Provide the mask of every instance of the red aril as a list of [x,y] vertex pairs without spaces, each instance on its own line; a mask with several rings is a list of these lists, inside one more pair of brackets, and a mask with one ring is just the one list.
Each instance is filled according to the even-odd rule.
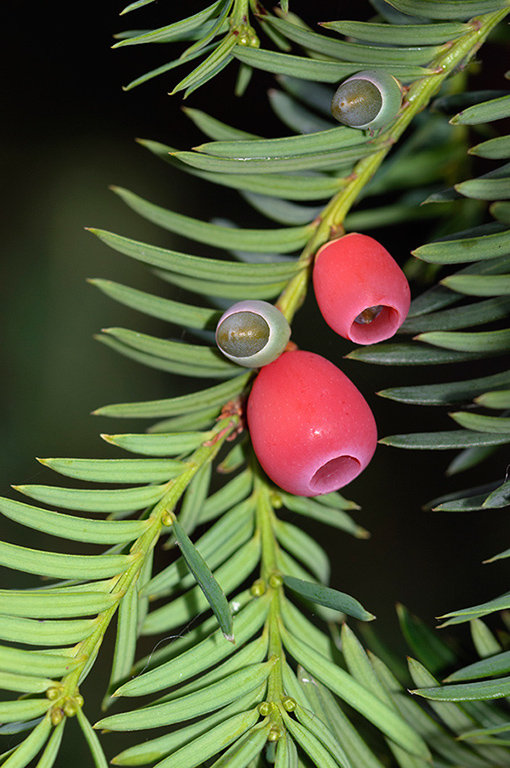
[[348,377],[329,361],[317,354],[300,350],[285,352],[276,360],[261,369],[256,378],[248,400],[247,417],[253,448],[262,467],[270,478],[283,489],[296,495],[313,496],[334,491],[350,482],[367,466],[376,448],[377,432],[373,414],[365,399]]
[[313,283],[318,306],[326,322],[336,333],[358,344],[372,344],[391,337],[404,322],[410,307],[410,291],[408,282],[401,269],[386,249],[372,237],[357,233],[350,233],[321,247],[316,256],[313,273]]

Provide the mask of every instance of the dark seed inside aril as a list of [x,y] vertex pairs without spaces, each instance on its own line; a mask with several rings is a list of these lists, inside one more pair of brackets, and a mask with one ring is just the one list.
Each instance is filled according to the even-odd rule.
[[355,127],[369,123],[379,114],[382,106],[382,99],[381,94],[377,86],[367,80],[360,79],[345,82],[338,90],[333,99],[332,108],[333,116],[338,120],[350,126]]
[[247,311],[241,311],[228,316],[220,325],[217,332],[217,343],[222,350],[232,356],[242,358],[252,356],[265,347],[269,339],[270,331],[268,323],[261,315]]
[[378,305],[369,307],[364,310],[355,318],[354,322],[361,324],[369,324],[378,317],[383,308],[383,305]]

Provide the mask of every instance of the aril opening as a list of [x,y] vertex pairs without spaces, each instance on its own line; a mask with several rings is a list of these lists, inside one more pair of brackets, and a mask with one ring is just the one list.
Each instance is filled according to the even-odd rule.
[[361,344],[370,344],[378,342],[393,336],[399,326],[400,316],[398,311],[391,306],[382,305],[378,311],[373,318],[366,322],[361,322],[357,319],[363,316],[369,318],[364,314],[373,308],[368,308],[358,315],[351,325],[349,332],[349,337],[353,342]]
[[333,458],[320,467],[314,474],[311,479],[309,485],[310,490],[317,494],[328,493],[336,490],[345,485],[355,478],[360,473],[360,462],[352,456],[344,455]]

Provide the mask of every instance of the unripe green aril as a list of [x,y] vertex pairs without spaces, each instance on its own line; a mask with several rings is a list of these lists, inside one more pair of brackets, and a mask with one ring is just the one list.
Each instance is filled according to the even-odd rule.
[[381,127],[395,118],[401,106],[402,93],[399,81],[389,73],[382,71],[366,70],[350,77],[339,86],[332,100],[331,109],[333,117],[341,123],[353,128],[374,130]]
[[236,358],[252,356],[264,348],[268,341],[270,332],[269,325],[262,316],[252,312],[243,311],[230,315],[219,325],[217,333],[217,344],[224,353]]
[[267,302],[259,300],[248,300],[237,303],[228,309],[221,317],[216,330],[216,342],[221,352],[229,359],[243,366],[257,368],[274,361],[284,350],[290,337],[290,327],[284,315],[273,305]]

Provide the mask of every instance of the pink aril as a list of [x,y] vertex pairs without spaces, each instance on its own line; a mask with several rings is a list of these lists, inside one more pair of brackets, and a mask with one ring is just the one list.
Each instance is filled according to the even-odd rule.
[[410,307],[410,291],[407,279],[399,266],[390,254],[377,240],[364,234],[350,233],[321,247],[316,256],[313,273],[313,283],[318,306],[326,322],[337,334],[358,344],[372,344],[391,337],[404,322]]
[[363,396],[346,375],[322,356],[307,351],[297,350],[285,352],[276,360],[261,369],[256,378],[248,400],[247,419],[254,451],[262,467],[273,482],[284,490],[300,496],[314,496],[334,491],[350,482],[367,466],[375,451],[377,440],[376,423],[371,410]]

